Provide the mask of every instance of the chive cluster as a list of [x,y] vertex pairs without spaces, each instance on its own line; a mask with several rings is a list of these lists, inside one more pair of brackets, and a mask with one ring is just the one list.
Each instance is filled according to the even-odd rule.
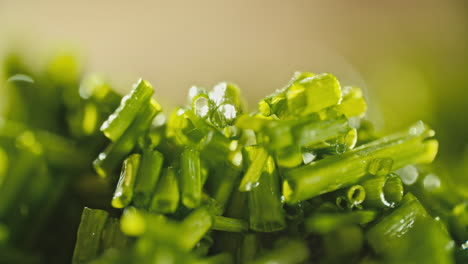
[[108,81],[98,75],[83,75],[75,56],[62,54],[51,59],[44,69],[35,70],[16,55],[8,56],[3,68],[5,94],[0,95],[0,263],[90,263],[426,263],[468,263],[468,195],[449,185],[428,165],[434,160],[438,146],[433,130],[420,121],[399,132],[380,136],[365,118],[366,101],[359,87],[344,86],[331,74],[296,73],[286,86],[259,101],[257,111],[247,112],[238,87],[230,83],[219,83],[209,90],[198,87],[189,88],[186,105],[169,112],[164,112],[150,83],[140,78],[127,95],[122,96],[114,91]]
[[[155,115],[163,115],[160,105],[150,97],[154,90],[148,82],[140,79],[130,93],[123,98],[119,106],[100,128],[111,143],[97,158],[94,163],[97,173],[116,185],[111,204],[114,208],[123,209],[118,232],[129,241],[116,247],[99,245],[99,249],[87,249],[81,241],[94,225],[89,219],[107,214],[100,210],[85,209],[73,260],[78,264],[84,259],[93,263],[118,263],[125,259],[134,263],[344,263],[412,262],[420,260],[422,253],[437,247],[437,255],[426,259],[423,263],[451,263],[454,246],[445,226],[430,216],[417,199],[405,189],[397,170],[410,166],[432,163],[437,152],[438,144],[431,129],[421,121],[398,133],[378,137],[364,119],[367,103],[358,87],[342,87],[334,75],[297,72],[287,85],[259,102],[257,111],[248,114],[244,109],[238,86],[222,82],[209,91],[199,87],[190,87],[187,105],[176,109],[165,122],[156,122]],[[430,229],[430,239],[422,241],[421,229]],[[408,251],[418,241],[420,252]]]

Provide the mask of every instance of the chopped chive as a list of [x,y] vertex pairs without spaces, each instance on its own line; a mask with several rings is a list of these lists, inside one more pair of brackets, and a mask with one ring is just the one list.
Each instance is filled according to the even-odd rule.
[[258,186],[261,177],[269,156],[268,155],[267,151],[263,148],[259,146],[249,146],[245,148],[246,154],[251,161],[249,166],[246,172],[241,181],[239,188],[240,191],[250,191]]
[[102,231],[101,251],[102,250],[104,251],[112,248],[117,249],[121,249],[125,248],[128,244],[129,240],[122,232],[120,228],[120,222],[118,218],[109,217]]
[[290,170],[286,172],[286,179],[283,184],[283,192],[286,202],[291,203],[296,203],[302,200],[314,197],[321,194],[329,192],[354,184],[363,178],[367,173],[367,167],[369,162],[376,158],[388,157],[392,157],[394,161],[393,166],[396,170],[408,164],[419,163],[430,163],[434,159],[437,152],[438,144],[436,140],[426,140],[426,138],[433,135],[433,131],[429,129],[422,123],[418,123],[406,132],[394,134],[361,146],[351,151],[345,153],[339,156],[333,156],[302,167]]
[[244,239],[243,237],[242,244],[240,250],[239,262],[242,263],[248,263],[254,260],[258,252],[259,248],[259,242],[258,235],[254,233],[248,233],[250,234],[245,234]]
[[260,232],[274,232],[286,228],[285,215],[280,198],[278,173],[277,173],[273,159],[269,156],[266,166],[268,171],[265,171],[260,179],[259,185],[248,193],[249,224],[251,229]]
[[180,233],[184,235],[180,238],[181,247],[186,250],[191,250],[202,238],[209,230],[213,224],[213,220],[212,216],[209,211],[205,208],[202,207],[195,210],[188,216],[182,221],[180,228]]
[[401,179],[396,175],[394,174],[390,174],[387,176],[371,178],[361,183],[365,190],[366,194],[366,198],[364,201],[363,206],[371,208],[376,208],[395,207],[401,200],[403,196],[403,187]]
[[132,201],[134,190],[133,191],[135,180],[136,179],[140,163],[140,154],[132,154],[124,161],[121,174],[116,188],[112,200],[112,206],[115,208],[123,208],[128,205]]
[[159,213],[174,213],[177,209],[179,201],[179,188],[175,169],[171,167],[163,170],[161,177],[157,183],[155,193],[152,199],[149,211]]
[[200,155],[199,151],[192,149],[187,148],[182,152],[181,159],[181,174],[182,198],[182,203],[189,208],[195,208],[199,206],[201,202],[202,190],[202,175],[200,159]]
[[122,136],[127,129],[144,107],[150,99],[154,91],[151,85],[146,81],[140,78],[129,94],[123,97],[121,102],[119,106],[111,116],[102,124],[101,129],[105,136],[115,142]]
[[220,166],[218,171],[216,171],[216,182],[213,193],[213,197],[219,204],[223,208],[225,208],[231,195],[235,189],[238,182],[239,175],[239,171],[228,166]]
[[77,239],[73,255],[72,263],[86,263],[91,260],[97,257],[100,247],[101,239],[101,233],[104,228],[106,221],[108,217],[108,213],[104,211],[96,209],[92,209],[85,207],[82,214],[80,224],[77,233]]
[[364,187],[360,185],[354,185],[347,189],[346,193],[346,197],[352,207],[354,207],[363,203],[366,197],[366,192]]
[[345,86],[347,87],[343,87],[342,94],[343,92],[343,98],[340,104],[336,105],[336,110],[341,113],[343,113],[347,118],[356,116],[361,117],[365,114],[367,109],[367,105],[362,93],[361,89],[357,87]]
[[392,171],[393,159],[389,158],[377,158],[370,161],[368,168],[368,172],[373,175],[379,176],[383,176],[388,174]]
[[343,213],[317,213],[310,217],[305,220],[306,229],[310,232],[314,232],[324,234],[338,229],[343,226],[350,225],[363,225],[368,223],[376,219],[377,215],[375,211],[362,210],[358,211],[355,211]]
[[289,146],[276,151],[275,154],[275,158],[277,163],[279,167],[286,168],[293,168],[298,166],[302,164],[303,162],[303,154],[301,150],[298,146],[294,145]]
[[136,180],[134,190],[134,195],[133,202],[137,207],[146,208],[150,205],[151,199],[160,175],[161,170],[163,162],[163,155],[159,152],[157,150],[145,149],[142,154],[141,163]]
[[93,163],[94,168],[98,175],[104,178],[111,177],[124,159],[132,150],[135,146],[138,138],[151,124],[152,121],[157,113],[157,109],[151,104],[145,108],[142,113],[138,115],[136,119],[118,140],[112,143],[101,153],[98,156]]
[[296,264],[303,263],[309,256],[309,251],[306,244],[303,242],[295,240],[285,241],[280,245],[273,250],[267,252],[258,258],[253,261],[248,263],[255,264],[267,264],[271,263],[280,264]]
[[215,216],[214,219],[213,227],[212,227],[214,230],[230,232],[244,232],[248,230],[248,223],[241,219],[238,219],[220,216]]

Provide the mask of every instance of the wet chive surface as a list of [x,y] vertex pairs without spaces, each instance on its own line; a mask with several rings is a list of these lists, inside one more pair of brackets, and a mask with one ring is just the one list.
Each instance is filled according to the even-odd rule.
[[[9,95],[0,123],[0,258],[7,263],[192,263],[414,263],[422,259],[426,263],[466,263],[468,212],[466,197],[448,189],[428,166],[436,156],[438,143],[428,125],[420,121],[399,132],[379,136],[365,118],[366,101],[359,87],[342,85],[333,74],[296,73],[286,86],[260,100],[257,110],[250,112],[244,107],[240,87],[223,81],[210,89],[190,87],[187,105],[165,113],[157,101],[158,94],[147,81],[139,79],[128,95],[120,96],[105,79],[96,75],[81,75],[72,56],[64,54],[55,58],[44,72],[33,72],[15,56],[9,57],[5,65]],[[41,87],[43,93],[34,94],[37,100],[32,100],[28,91],[33,87]],[[76,232],[78,237],[66,237]]]

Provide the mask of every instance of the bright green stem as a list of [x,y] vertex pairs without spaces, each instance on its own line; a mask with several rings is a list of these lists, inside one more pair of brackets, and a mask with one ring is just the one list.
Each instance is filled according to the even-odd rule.
[[124,162],[122,170],[114,195],[112,199],[112,206],[115,208],[123,208],[128,205],[129,205],[132,200],[134,191],[134,185],[135,181],[138,171],[140,163],[140,154],[133,154],[127,158]]
[[279,264],[296,264],[303,263],[309,256],[309,251],[306,244],[304,242],[293,240],[289,241],[284,241],[281,246],[277,247],[273,250],[267,252],[262,256],[256,259],[257,260],[248,263],[252,264],[268,264],[272,263]]
[[248,223],[242,219],[238,219],[220,216],[215,216],[214,219],[213,228],[214,230],[230,232],[244,232],[248,230]]
[[162,154],[156,150],[145,149],[143,153],[140,168],[136,180],[134,190],[134,196],[133,200],[136,206],[142,208],[148,208],[151,202],[155,188],[159,178],[164,159]]
[[114,113],[110,115],[106,121],[102,124],[101,129],[105,136],[115,142],[121,137],[130,125],[134,120],[137,115],[139,114],[146,104],[148,104],[154,92],[153,88],[147,81],[140,79],[134,86],[131,92],[127,95],[123,97],[119,106]]
[[258,186],[262,173],[263,172],[269,156],[267,152],[263,147],[257,146],[249,146],[245,148],[245,149],[251,161],[247,171],[241,181],[239,188],[240,191],[250,191],[254,188]]
[[108,213],[104,211],[96,209],[91,209],[85,207],[82,214],[80,223],[77,234],[77,239],[73,255],[72,263],[75,264],[82,263],[86,263],[94,259],[97,255],[100,248],[101,237],[101,233],[104,228],[106,221],[108,217]]
[[213,218],[209,211],[206,208],[202,207],[194,211],[182,221],[180,228],[181,237],[179,238],[181,247],[186,250],[192,250],[195,246],[209,230],[213,224]]
[[263,173],[258,186],[248,193],[249,219],[250,229],[261,232],[272,232],[284,229],[286,226],[285,215],[280,198],[279,183],[278,175],[276,171],[273,159],[270,156],[267,163],[268,171]]
[[182,196],[182,202],[186,207],[191,208],[195,208],[199,206],[201,201],[202,191],[202,174],[200,160],[200,155],[199,151],[192,149],[187,148],[182,152],[181,159],[181,174]]
[[127,155],[130,153],[137,143],[137,139],[151,124],[151,123],[158,111],[156,107],[152,104],[150,104],[144,109],[142,113],[137,116],[135,120],[125,132],[117,141],[112,143],[101,153],[98,156],[93,163],[95,170],[100,176],[104,178],[111,177]]
[[437,140],[427,140],[427,138],[433,136],[434,132],[420,122],[410,128],[407,132],[397,133],[366,144],[341,155],[329,157],[302,167],[295,169],[286,172],[286,179],[283,184],[283,192],[286,202],[290,203],[294,203],[355,184],[366,176],[368,169],[368,165],[373,159],[387,157],[392,157],[393,161],[393,168],[397,169],[409,164],[428,163],[432,162],[437,152],[438,144]]
[[179,201],[179,190],[178,183],[176,175],[176,171],[172,167],[164,170],[158,183],[157,184],[154,196],[153,196],[150,207],[150,212],[163,213],[174,213],[177,209]]
[[369,179],[361,183],[365,190],[366,194],[366,198],[363,204],[366,207],[373,208],[377,208],[394,207],[400,202],[403,197],[403,185],[401,180],[396,174],[391,174],[386,176],[381,177],[377,177]]

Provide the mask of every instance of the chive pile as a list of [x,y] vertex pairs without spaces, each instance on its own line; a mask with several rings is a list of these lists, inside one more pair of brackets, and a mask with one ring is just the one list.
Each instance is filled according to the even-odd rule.
[[[82,211],[71,263],[256,263],[466,263],[468,259],[468,203],[466,194],[433,195],[433,189],[442,183],[429,165],[435,158],[438,146],[434,131],[421,120],[399,132],[382,136],[375,132],[365,117],[367,106],[362,92],[358,87],[344,86],[331,74],[295,73],[285,87],[262,99],[254,112],[247,112],[237,86],[223,81],[209,90],[198,87],[189,88],[186,105],[167,114],[155,99],[157,95],[150,83],[139,79],[128,94],[122,97],[102,78],[95,75],[81,76],[70,57],[60,56],[51,62],[45,73],[33,73],[12,56],[6,65],[10,96],[0,128],[0,250],[7,262],[40,263],[42,259],[20,255],[36,246],[47,233],[40,227],[58,216],[50,212],[41,212],[42,208],[57,208],[60,198],[64,205],[58,214],[74,208]],[[84,196],[81,203],[72,203],[66,196],[71,192]],[[36,223],[35,218],[42,223],[20,230],[29,223]],[[47,253],[61,250],[56,246]]]

